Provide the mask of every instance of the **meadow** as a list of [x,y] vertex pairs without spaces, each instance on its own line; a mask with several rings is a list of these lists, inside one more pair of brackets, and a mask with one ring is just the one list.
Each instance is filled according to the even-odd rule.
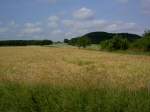
[[149,112],[150,108],[150,56],[142,55],[137,55],[108,52],[97,51],[80,49],[72,47],[43,47],[31,46],[29,47],[0,47],[0,112]]

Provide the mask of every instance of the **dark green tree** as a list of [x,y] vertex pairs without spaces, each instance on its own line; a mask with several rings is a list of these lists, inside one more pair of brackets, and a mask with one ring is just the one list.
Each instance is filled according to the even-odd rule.
[[69,40],[68,39],[64,39],[64,43],[69,43]]
[[80,37],[77,41],[76,45],[80,48],[81,47],[85,48],[92,43],[90,41],[87,37]]
[[137,49],[145,51],[150,51],[150,30],[146,30],[148,31],[144,31],[146,32],[144,33],[142,38],[137,40],[137,41],[133,43],[132,47],[135,49]]
[[125,38],[120,37],[122,36],[116,35],[113,37],[114,38],[101,42],[100,46],[101,44],[101,49],[114,50],[124,50],[128,49],[129,45],[129,43],[127,39]]
[[150,37],[150,30],[145,30],[143,36],[144,37]]

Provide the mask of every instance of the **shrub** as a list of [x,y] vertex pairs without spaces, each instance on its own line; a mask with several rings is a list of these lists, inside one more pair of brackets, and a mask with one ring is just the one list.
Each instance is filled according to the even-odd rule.
[[114,50],[124,50],[128,49],[129,45],[129,43],[127,39],[123,38],[120,36],[117,35],[112,38],[112,39],[101,42],[100,46],[101,44],[101,49]]

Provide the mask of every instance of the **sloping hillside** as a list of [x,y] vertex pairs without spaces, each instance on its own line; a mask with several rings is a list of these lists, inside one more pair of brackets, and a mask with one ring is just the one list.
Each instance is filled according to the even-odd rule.
[[[113,36],[118,35],[124,38],[126,38],[130,41],[133,41],[137,39],[141,38],[141,36],[135,34],[123,33],[114,33],[100,32],[91,32],[93,33],[89,33],[82,36],[81,37],[83,37],[89,38],[91,40],[92,44],[98,44],[102,41],[107,40],[112,38]],[[70,41],[70,45],[71,44],[77,43],[75,42],[79,39],[78,38],[81,38],[79,37],[75,37],[77,38],[72,38]]]

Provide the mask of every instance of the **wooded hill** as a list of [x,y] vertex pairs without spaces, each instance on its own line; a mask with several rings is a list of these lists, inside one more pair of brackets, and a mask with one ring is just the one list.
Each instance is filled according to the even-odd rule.
[[88,38],[91,42],[93,44],[98,44],[102,41],[104,41],[112,38],[116,35],[121,36],[123,38],[125,38],[132,42],[133,41],[138,39],[142,37],[140,36],[135,34],[125,33],[114,33],[100,32],[91,32],[93,33],[89,33],[84,35],[80,37],[73,38],[69,40],[69,44],[74,45],[75,45],[75,44],[79,38],[83,37]]

